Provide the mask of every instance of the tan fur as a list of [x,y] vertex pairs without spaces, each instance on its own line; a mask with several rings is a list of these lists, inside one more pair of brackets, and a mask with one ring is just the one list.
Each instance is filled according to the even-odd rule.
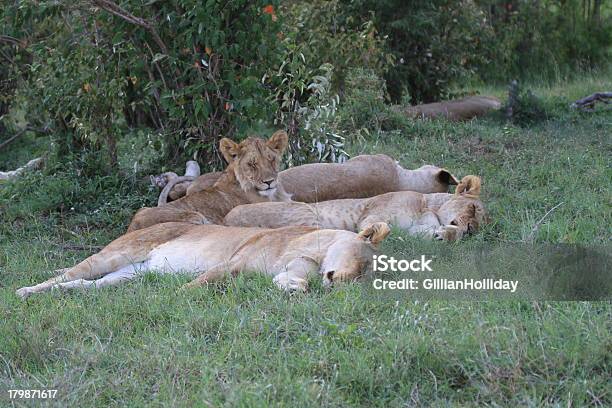
[[171,273],[202,274],[187,286],[197,286],[243,272],[257,272],[273,276],[275,284],[284,290],[306,290],[308,275],[317,274],[321,276],[325,284],[356,279],[369,267],[377,247],[389,233],[389,227],[385,224],[374,224],[357,234],[351,232],[335,230],[319,230],[307,227],[290,227],[279,229],[242,228],[213,225],[198,225],[186,223],[167,223],[153,226],[125,234],[100,251],[57,276],[37,285],[17,290],[17,294],[24,299],[34,293],[40,293],[55,288],[82,288],[112,286],[137,277],[142,269],[160,273]]
[[[285,191],[291,195],[293,201],[310,203],[345,198],[362,198],[371,197],[389,192],[409,190],[424,193],[447,192],[450,184],[457,184],[457,179],[446,170],[435,166],[427,165],[414,170],[404,169],[394,160],[388,156],[380,154],[358,156],[342,164],[321,163],[309,164],[287,169],[279,173],[279,180]],[[206,174],[196,179],[187,190],[187,195],[196,193],[212,175]]]
[[449,240],[458,240],[468,233],[476,231],[487,220],[483,204],[479,200],[481,181],[478,176],[467,176],[462,179],[455,194],[441,193],[423,194],[409,191],[388,193],[366,199],[350,199],[334,200],[313,204],[292,202],[288,203],[263,203],[237,206],[225,216],[224,223],[231,226],[246,226],[272,228],[280,228],[288,225],[309,226],[322,228],[358,231],[378,222],[393,224],[413,235],[423,235],[428,237]]
[[186,190],[186,196],[206,189],[212,187],[221,176],[223,172],[212,172],[210,173],[206,173],[198,177],[191,183],[189,185]]
[[164,222],[183,222],[219,224],[230,210],[238,205],[257,202],[285,200],[290,199],[277,182],[278,168],[282,155],[288,144],[287,134],[283,131],[278,131],[272,135],[268,141],[258,138],[250,137],[239,143],[226,138],[220,140],[220,150],[229,163],[227,168],[213,186],[159,207],[139,209],[129,226],[128,232],[133,231]]
[[453,121],[469,120],[475,117],[481,116],[492,110],[496,110],[501,107],[501,103],[497,98],[484,96],[472,96],[461,99],[406,107],[401,106],[396,108],[411,117],[432,119],[433,118],[444,118]]

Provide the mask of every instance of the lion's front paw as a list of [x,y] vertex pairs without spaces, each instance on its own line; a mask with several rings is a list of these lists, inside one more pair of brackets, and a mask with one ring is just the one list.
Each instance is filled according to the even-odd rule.
[[27,299],[32,293],[34,293],[32,289],[29,287],[23,287],[17,290],[16,291],[16,295],[20,297],[23,300]]
[[274,277],[273,282],[280,288],[288,292],[303,292],[307,291],[307,281],[304,279],[292,276],[286,273],[282,273]]
[[459,228],[453,225],[444,225],[437,229],[434,234],[434,239],[439,240],[449,241],[453,241],[461,238],[461,234]]

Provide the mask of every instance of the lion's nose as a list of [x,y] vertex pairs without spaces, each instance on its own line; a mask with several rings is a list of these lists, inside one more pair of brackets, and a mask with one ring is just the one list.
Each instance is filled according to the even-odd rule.
[[262,181],[266,184],[267,184],[268,188],[270,188],[274,182],[276,180],[272,179],[270,179]]

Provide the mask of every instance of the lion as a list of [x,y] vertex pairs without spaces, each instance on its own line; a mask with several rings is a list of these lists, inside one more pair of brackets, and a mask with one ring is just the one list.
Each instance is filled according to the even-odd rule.
[[428,119],[439,118],[443,118],[452,121],[462,121],[485,115],[490,111],[500,109],[501,103],[498,98],[485,96],[471,96],[458,100],[454,100],[404,107],[406,106],[398,106],[394,108],[412,118],[424,118]]
[[[414,191],[424,193],[448,192],[449,185],[455,185],[459,182],[448,170],[430,165],[426,165],[414,170],[405,169],[390,157],[382,154],[357,156],[342,164],[328,163],[307,164],[287,169],[279,173],[279,182],[294,201],[311,203],[336,199],[349,198],[365,198],[395,191]],[[198,177],[187,189],[187,196],[194,194],[202,190],[205,183],[209,183],[215,173],[210,173]]]
[[250,137],[239,143],[226,138],[221,139],[219,148],[224,158],[228,162],[228,166],[213,186],[159,207],[146,207],[137,211],[128,228],[128,232],[165,222],[189,222],[201,224],[220,224],[227,213],[237,205],[267,201],[287,201],[289,197],[278,182],[278,168],[283,153],[286,149],[288,144],[288,134],[283,131],[277,131],[266,141],[260,138]]
[[156,273],[188,274],[199,273],[198,277],[186,286],[196,287],[244,272],[256,272],[273,276],[273,281],[278,287],[287,291],[306,291],[308,275],[320,275],[325,285],[357,279],[368,270],[379,245],[390,232],[389,225],[382,223],[375,223],[357,234],[347,231],[318,229],[310,227],[289,227],[278,229],[245,228],[170,222],[130,232],[113,241],[98,253],[91,256],[57,276],[37,285],[18,289],[15,294],[24,299],[35,293],[41,293],[52,289],[95,288],[116,285],[135,278],[143,271],[149,270]]
[[471,175],[463,178],[456,190],[455,194],[441,193],[424,194],[407,191],[387,193],[366,199],[350,199],[334,200],[313,204],[290,202],[263,203],[238,206],[228,213],[224,220],[224,224],[230,226],[245,226],[271,228],[280,228],[288,225],[307,226],[329,229],[339,229],[351,231],[357,231],[379,222],[392,224],[412,235],[449,241],[459,240],[466,235],[475,232],[486,220],[485,208],[479,198],[481,187],[481,178]]

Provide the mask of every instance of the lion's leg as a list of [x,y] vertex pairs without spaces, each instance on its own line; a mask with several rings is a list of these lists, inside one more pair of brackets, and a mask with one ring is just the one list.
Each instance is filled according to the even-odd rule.
[[289,292],[298,291],[306,291],[308,287],[307,279],[308,275],[318,272],[320,267],[314,260],[306,257],[299,257],[288,263],[286,267],[286,271],[280,273],[274,277],[273,281],[279,288]]
[[24,299],[34,293],[39,293],[47,291],[55,285],[80,279],[89,280],[95,279],[134,263],[144,261],[144,259],[135,259],[124,253],[106,253],[103,251],[89,257],[60,275],[34,286],[21,288],[16,293]]
[[414,225],[409,227],[406,231],[409,235],[429,239],[433,238],[435,232],[437,228],[429,225]]
[[54,288],[67,289],[79,288],[83,289],[88,288],[101,288],[110,286],[114,286],[133,279],[139,276],[138,265],[130,265],[110,273],[99,279],[93,280],[77,279],[72,281],[59,283],[53,286]]
[[184,285],[183,288],[190,288],[202,286],[216,281],[220,281],[226,278],[228,275],[236,273],[240,271],[239,263],[235,262],[225,263],[225,262],[211,268],[205,272],[201,274],[196,278],[187,284]]
[[457,240],[462,238],[463,234],[461,230],[457,226],[451,225],[443,225],[438,228],[434,233],[434,237],[436,240],[453,241]]

